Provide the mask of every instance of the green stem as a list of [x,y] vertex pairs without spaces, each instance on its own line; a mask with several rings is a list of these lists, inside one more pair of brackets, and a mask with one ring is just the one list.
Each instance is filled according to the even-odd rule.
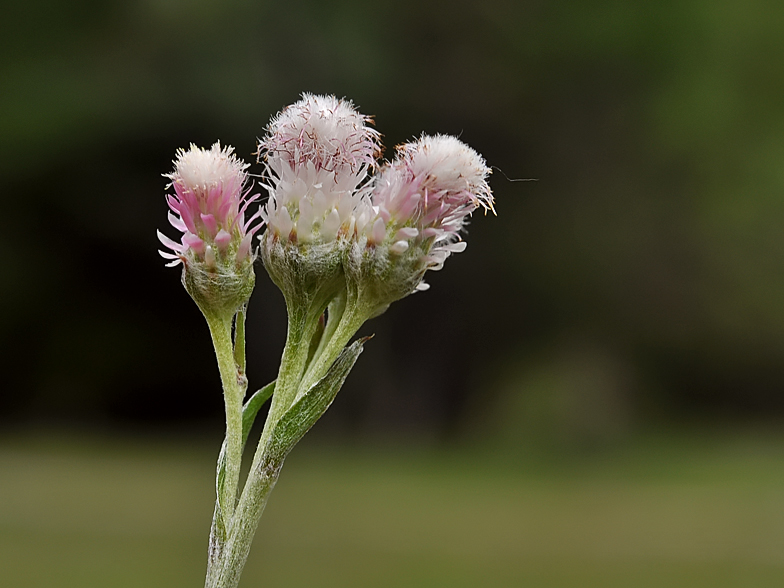
[[249,553],[255,532],[269,497],[278,479],[283,462],[273,463],[260,446],[250,470],[243,492],[229,527],[226,539],[217,555],[208,568],[205,588],[236,588]]
[[288,303],[288,328],[286,341],[267,419],[246,481],[236,508],[227,525],[225,539],[211,548],[205,588],[236,588],[248,554],[255,532],[269,496],[277,481],[283,462],[273,463],[265,451],[275,426],[293,403],[307,362],[311,339],[318,325],[318,315],[314,317],[307,306]]
[[306,375],[310,370],[310,366],[320,357],[334,333],[341,319],[345,309],[347,300],[347,293],[344,289],[330,302],[327,308],[327,319],[325,327],[317,347],[310,362]]
[[[331,297],[332,288],[325,288],[308,297],[301,291],[286,297],[288,316],[287,337],[268,415],[244,487],[231,517],[226,519],[225,529],[215,528],[215,540],[210,542],[210,553],[205,588],[236,588],[248,555],[255,532],[269,496],[277,481],[284,457],[273,457],[268,454],[269,443],[276,425],[295,401],[308,361],[314,334],[319,325],[319,319]],[[237,333],[242,329],[242,317],[238,316]]]
[[234,350],[234,358],[240,372],[244,374],[246,367],[245,344],[245,321],[246,307],[244,306],[240,308],[235,317]]
[[276,382],[275,388],[266,422],[258,445],[259,451],[264,447],[278,421],[293,403],[297,394],[299,383],[303,375],[308,357],[311,340],[318,325],[318,316],[314,317],[308,311],[308,306],[304,304],[288,303],[288,324],[287,337]]
[[341,312],[335,326],[331,325],[333,321],[331,316],[322,339],[323,344],[319,348],[300,383],[295,399],[298,398],[323,377],[337,357],[368,318],[372,315],[372,311],[363,304],[359,295],[349,295],[340,307],[335,308]]
[[235,505],[239,480],[242,449],[242,402],[245,390],[243,384],[246,380],[239,371],[235,359],[231,335],[231,319],[211,316],[207,318],[218,363],[223,388],[226,417],[226,475],[218,499],[224,522],[231,518]]

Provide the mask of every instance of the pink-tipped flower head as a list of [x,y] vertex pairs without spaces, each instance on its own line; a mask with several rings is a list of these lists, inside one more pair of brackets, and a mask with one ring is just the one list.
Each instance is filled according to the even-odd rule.
[[478,153],[455,137],[442,135],[422,136],[419,140],[399,146],[396,159],[382,168],[375,180],[370,199],[357,209],[356,228],[359,241],[365,248],[374,249],[374,255],[388,258],[390,266],[399,270],[402,290],[425,290],[428,286],[422,280],[425,270],[440,270],[446,258],[453,253],[464,251],[466,244],[460,237],[460,233],[472,212],[480,207],[493,211],[493,198],[487,180],[490,171],[484,160]]
[[320,96],[305,93],[300,100],[284,109],[271,120],[264,139],[259,142],[259,161],[264,160],[268,168],[270,198],[262,210],[262,216],[269,227],[268,236],[298,243],[327,243],[336,240],[342,226],[345,233],[354,209],[366,190],[363,185],[369,169],[373,168],[380,153],[379,133],[370,126],[371,118],[359,113],[351,102],[330,96]]
[[[245,220],[248,205],[259,198],[258,194],[251,196],[246,188],[248,165],[234,155],[232,147],[222,147],[216,142],[210,149],[199,148],[192,144],[188,150],[180,149],[174,162],[174,171],[165,175],[171,182],[172,194],[167,194],[167,201],[170,208],[169,221],[174,228],[183,233],[179,243],[158,232],[159,239],[172,252],[160,251],[161,256],[171,261],[167,265],[172,266],[182,263],[184,267],[184,279],[191,295],[204,297],[206,291],[215,290],[217,282],[223,283],[224,290],[247,290],[247,281],[253,282],[251,242],[252,236],[261,226],[258,212]],[[209,296],[221,298],[216,291]],[[232,286],[227,286],[226,282],[238,282]]]
[[258,213],[245,220],[245,213],[249,204],[258,199],[258,194],[249,197],[245,189],[248,165],[234,155],[232,147],[222,147],[216,142],[208,151],[192,144],[188,150],[180,149],[174,162],[175,170],[164,176],[170,179],[174,194],[167,194],[167,200],[170,208],[169,219],[172,226],[183,233],[180,243],[174,242],[159,232],[159,238],[173,253],[161,252],[162,256],[171,260],[170,266],[188,262],[189,258],[213,265],[219,257],[232,253],[239,263],[250,255],[250,238],[259,228]]

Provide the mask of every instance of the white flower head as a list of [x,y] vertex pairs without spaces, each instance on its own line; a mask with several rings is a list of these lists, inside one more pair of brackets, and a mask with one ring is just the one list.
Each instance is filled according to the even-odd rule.
[[179,149],[174,163],[176,171],[165,175],[173,181],[181,183],[193,190],[200,190],[205,191],[214,186],[232,186],[238,182],[244,182],[247,177],[246,169],[250,166],[233,154],[233,147],[227,146],[221,147],[219,142],[212,145],[210,149],[202,149],[192,144],[188,150]]
[[398,146],[396,165],[406,167],[408,178],[422,178],[421,190],[429,190],[431,194],[439,194],[438,199],[449,206],[466,206],[473,210],[480,206],[488,210],[493,210],[493,200],[490,188],[486,181],[490,171],[481,155],[454,136],[444,135],[427,136],[423,135],[419,140]]
[[276,115],[268,127],[266,137],[259,142],[258,157],[267,163],[270,197],[262,211],[262,215],[269,228],[268,235],[280,240],[301,243],[328,243],[335,240],[340,232],[348,229],[354,208],[367,191],[364,181],[370,168],[374,167],[380,151],[379,133],[370,127],[371,119],[359,113],[351,102],[330,96],[304,94],[301,100],[289,106]]
[[380,152],[379,133],[369,126],[372,122],[371,117],[360,114],[351,102],[331,96],[324,96],[305,93],[300,100],[284,109],[274,117],[268,127],[266,136],[259,144],[260,151],[275,173],[281,173],[281,169],[285,163],[295,171],[301,166],[312,164],[316,171],[326,170],[337,175],[360,173],[363,169],[374,166]]

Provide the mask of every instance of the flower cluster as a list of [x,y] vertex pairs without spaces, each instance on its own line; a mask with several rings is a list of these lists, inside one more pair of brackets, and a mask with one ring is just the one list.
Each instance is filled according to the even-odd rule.
[[275,282],[285,291],[292,271],[301,275],[317,272],[321,282],[345,269],[348,279],[373,281],[382,299],[378,301],[379,308],[414,291],[428,288],[421,278],[427,269],[439,270],[448,256],[466,248],[459,235],[469,215],[478,207],[493,210],[493,199],[486,179],[490,171],[479,154],[453,136],[426,136],[398,147],[397,158],[383,165],[374,178],[367,174],[376,167],[380,150],[378,133],[369,126],[371,119],[357,112],[352,103],[334,98],[307,94],[274,117],[259,147],[259,159],[266,163],[270,197],[260,213],[269,228],[262,238],[262,257]]
[[[392,302],[429,286],[422,280],[428,270],[440,270],[450,255],[465,250],[461,235],[470,215],[479,208],[494,211],[494,202],[487,180],[490,171],[481,155],[453,136],[426,136],[399,146],[392,161],[380,162],[380,136],[369,117],[360,113],[350,101],[304,93],[301,99],[275,115],[258,145],[257,160],[263,167],[260,182],[269,195],[256,211],[248,210],[261,196],[248,189],[248,165],[234,155],[232,147],[191,148],[177,151],[167,197],[170,225],[182,234],[178,242],[158,231],[168,266],[182,265],[182,282],[207,319],[216,353],[226,407],[226,436],[218,462],[215,511],[211,532],[206,587],[236,588],[258,521],[288,452],[328,408],[360,354],[366,339],[350,342],[364,322],[385,310]],[[245,308],[255,284],[253,264],[257,255],[286,300],[289,327],[277,379],[245,399],[248,383],[245,371]],[[272,399],[254,457],[243,486],[240,474],[247,431],[263,403]],[[254,234],[266,226],[254,250]]]
[[350,101],[304,93],[302,99],[284,109],[272,119],[258,147],[258,160],[265,165],[264,184],[270,196],[257,212],[245,220],[247,207],[260,196],[244,192],[248,165],[217,143],[209,150],[193,147],[178,152],[174,172],[167,175],[175,192],[167,196],[172,226],[184,233],[179,244],[159,232],[159,238],[172,252],[160,252],[171,264],[200,265],[213,270],[231,258],[238,264],[251,258],[251,237],[265,223],[261,252],[267,270],[288,297],[297,296],[299,290],[317,289],[329,281],[332,285],[320,300],[321,307],[335,295],[345,269],[349,280],[372,280],[386,304],[411,292],[428,288],[422,277],[427,270],[440,270],[448,256],[466,249],[460,234],[471,213],[479,207],[493,211],[493,198],[486,180],[490,171],[480,155],[455,137],[443,135],[426,136],[398,147],[395,159],[382,165],[373,178],[368,174],[377,168],[381,150],[379,133],[371,127],[372,119],[360,113]]

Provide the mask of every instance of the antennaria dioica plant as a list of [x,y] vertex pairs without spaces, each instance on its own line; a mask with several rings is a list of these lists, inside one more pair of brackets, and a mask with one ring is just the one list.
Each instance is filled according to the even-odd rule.
[[[263,166],[262,183],[269,196],[254,213],[249,208],[262,198],[248,187],[248,165],[219,143],[206,150],[193,145],[176,153],[168,197],[170,226],[182,233],[179,243],[158,232],[169,266],[182,265],[182,282],[208,322],[220,373],[226,413],[226,435],[219,454],[216,478],[216,502],[210,537],[205,588],[236,588],[261,516],[288,453],[329,407],[362,351],[366,339],[351,341],[364,322],[385,311],[392,302],[429,287],[422,279],[428,270],[440,270],[448,256],[466,249],[460,234],[472,212],[480,207],[493,211],[493,198],[486,180],[490,172],[482,157],[454,136],[424,136],[398,147],[393,161],[380,163],[380,135],[349,100],[306,94],[274,117],[258,147],[257,162]],[[254,262],[258,256],[286,300],[288,332],[277,378],[248,397],[245,370],[245,324],[248,301],[255,283]],[[271,398],[269,412],[244,485],[240,486],[240,467],[244,445],[259,409]]]

